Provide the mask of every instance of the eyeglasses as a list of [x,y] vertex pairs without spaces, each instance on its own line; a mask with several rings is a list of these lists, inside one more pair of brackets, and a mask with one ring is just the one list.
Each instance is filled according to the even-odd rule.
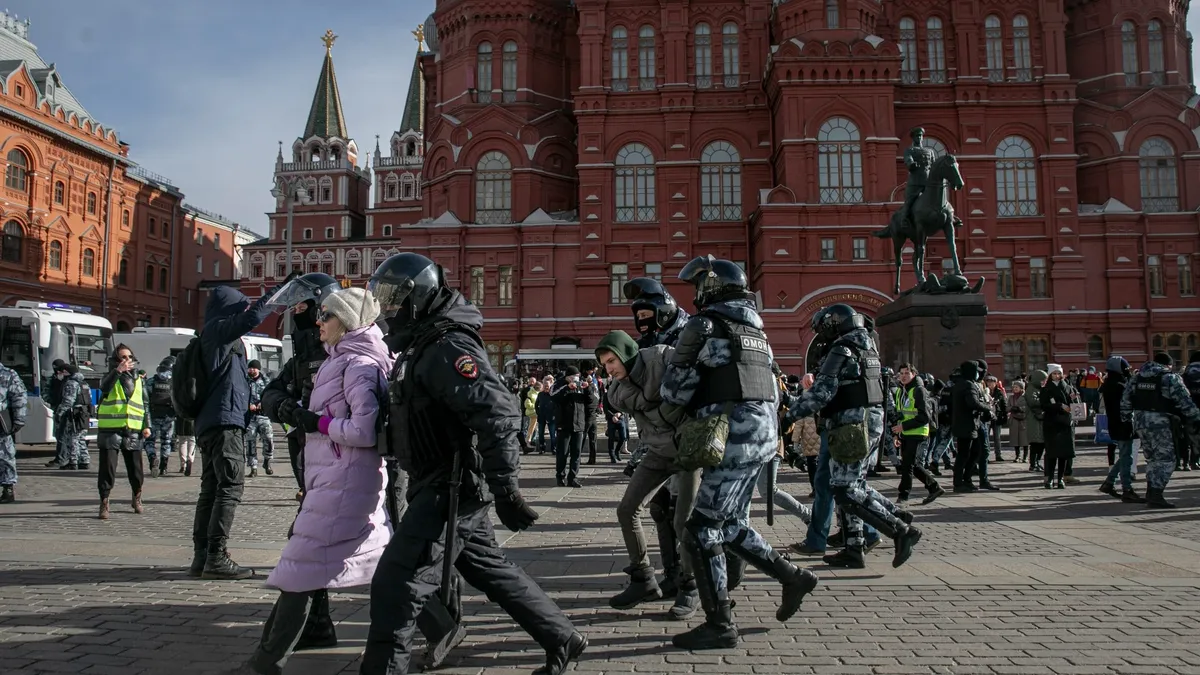
[[328,322],[332,319],[336,318],[335,314],[330,311],[326,310],[319,313],[317,319],[318,321],[323,323]]

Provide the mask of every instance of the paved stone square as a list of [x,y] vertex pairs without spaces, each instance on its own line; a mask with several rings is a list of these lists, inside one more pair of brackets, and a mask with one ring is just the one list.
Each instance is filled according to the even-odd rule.
[[[735,650],[692,654],[672,649],[669,637],[685,625],[663,619],[666,601],[623,613],[609,608],[606,599],[622,587],[625,558],[613,512],[626,480],[616,465],[585,466],[582,489],[555,488],[550,456],[525,457],[522,486],[542,515],[534,529],[515,536],[503,531],[510,556],[536,577],[592,640],[579,673],[892,673],[1135,674],[1200,673],[1200,642],[1195,638],[1200,596],[1200,473],[1176,473],[1169,495],[1182,507],[1168,513],[1122,504],[1097,492],[1105,465],[1103,449],[1085,447],[1075,465],[1081,483],[1060,491],[1043,491],[1039,477],[1010,462],[992,466],[1001,493],[948,496],[927,507],[914,507],[925,536],[914,558],[898,571],[891,568],[888,546],[878,548],[865,571],[835,572],[817,566],[823,583],[787,626],[774,621],[776,586],[756,572],[734,595],[744,643]],[[112,520],[96,520],[95,473],[44,469],[44,454],[20,458],[19,502],[0,509],[0,673],[194,674],[219,672],[249,655],[276,595],[258,582],[210,582],[185,577],[197,476],[147,479],[145,515],[133,514],[122,474],[114,491]],[[469,636],[440,672],[456,675],[531,671],[542,663],[542,652],[482,595],[468,597]],[[295,509],[293,481],[284,460],[275,476],[249,479],[231,550],[238,562],[269,568],[276,560]],[[366,590],[334,594],[333,609],[341,643],[337,649],[297,654],[288,665],[288,675],[355,673],[369,619]],[[763,502],[756,501],[755,522],[772,542],[782,547],[803,537],[802,523],[780,512],[773,528],[765,527]],[[780,484],[801,498],[809,494],[806,475],[786,469]],[[894,473],[874,483],[894,497]]]

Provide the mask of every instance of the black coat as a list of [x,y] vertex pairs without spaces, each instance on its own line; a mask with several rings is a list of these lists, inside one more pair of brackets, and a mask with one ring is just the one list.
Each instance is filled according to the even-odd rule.
[[967,378],[962,378],[953,383],[951,391],[951,431],[954,438],[972,439],[978,437],[979,425],[980,421],[985,414],[990,416],[991,408],[984,396],[982,388],[979,383]]
[[1063,381],[1057,383],[1048,379],[1041,392],[1040,399],[1044,416],[1042,423],[1046,447],[1046,455],[1048,459],[1070,458],[1075,456],[1074,425],[1069,411],[1062,409],[1064,405],[1069,407],[1072,401],[1068,387]]
[[595,388],[591,386],[584,388],[582,378],[577,384],[577,389],[571,390],[565,378],[554,384],[551,393],[556,404],[555,424],[558,430],[566,432],[585,432],[590,423],[589,410],[595,411],[598,404]]
[[1104,403],[1108,421],[1109,435],[1113,441],[1129,441],[1133,439],[1133,432],[1132,423],[1121,420],[1121,399],[1128,380],[1124,373],[1110,371],[1099,390]]

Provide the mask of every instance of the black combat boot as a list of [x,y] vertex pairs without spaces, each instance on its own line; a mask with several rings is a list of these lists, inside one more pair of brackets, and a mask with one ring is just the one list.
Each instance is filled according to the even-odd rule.
[[158,472],[158,477],[165,477],[168,470],[168,466],[169,456],[163,455],[160,462]]
[[301,635],[293,649],[295,651],[335,647],[337,643],[335,627],[330,615],[328,590],[322,589],[314,593],[311,608],[305,626]]
[[1147,488],[1146,503],[1147,508],[1166,509],[1175,508],[1175,504],[1165,500],[1162,489]]
[[545,666],[534,671],[533,675],[562,675],[571,663],[576,661],[588,646],[587,638],[580,633],[573,633],[564,644],[555,650],[547,652]]
[[154,477],[158,474],[156,474],[157,454],[148,454],[148,471],[147,475],[150,477]]
[[229,557],[224,540],[218,540],[209,542],[205,564],[201,577],[203,579],[236,580],[251,578],[256,574],[253,569],[239,565]]
[[271,465],[271,458],[263,458],[263,469],[267,476],[275,475],[273,469]]
[[1116,491],[1113,483],[1106,480],[1099,486],[1099,491],[1105,494],[1115,497],[1120,497]]
[[896,512],[895,516],[901,523],[899,528],[864,505],[849,501],[841,506],[846,514],[857,516],[864,522],[874,527],[884,536],[891,538],[895,544],[895,552],[892,564],[894,568],[898,568],[910,558],[916,545],[922,536],[920,530],[910,524],[912,520],[912,514],[905,511]]
[[609,603],[614,609],[625,610],[631,609],[642,603],[659,599],[664,597],[655,577],[653,569],[646,567],[626,567],[625,572],[630,575],[630,582],[628,587],[619,594],[610,599]]
[[15,494],[13,485],[5,485],[0,488],[0,503],[11,503],[15,502]]
[[207,558],[207,552],[205,548],[201,547],[195,547],[194,552],[193,559],[187,573],[188,577],[199,578],[202,576]]
[[864,569],[865,565],[864,552],[862,546],[848,546],[834,554],[830,554],[823,557],[824,564],[831,567],[851,569]]
[[692,650],[727,649],[736,647],[739,640],[738,632],[732,618],[732,609],[727,600],[711,610],[705,609],[705,622],[688,631],[673,637],[672,642],[674,646],[681,649]]
[[668,612],[669,618],[680,621],[690,619],[700,607],[700,600],[696,581],[693,577],[680,580],[678,591],[673,605]]
[[805,596],[818,586],[818,578],[811,571],[797,566],[777,552],[772,550],[769,557],[765,558],[747,550],[735,541],[727,545],[728,549],[738,557],[753,565],[768,576],[780,582],[783,586],[780,604],[776,615],[777,621],[786,622],[798,611]]
[[934,480],[928,487],[927,485],[928,494],[921,502],[922,505],[928,505],[940,497],[946,494],[946,491]]
[[1146,503],[1146,498],[1143,497],[1131,488],[1123,491],[1120,496],[1121,501],[1127,503]]

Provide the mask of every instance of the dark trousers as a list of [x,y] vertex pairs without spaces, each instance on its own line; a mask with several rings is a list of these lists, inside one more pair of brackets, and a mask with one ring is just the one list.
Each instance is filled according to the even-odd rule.
[[818,460],[817,456],[805,456],[804,459],[806,472],[808,477],[808,481],[810,484],[810,488],[815,488],[815,479]]
[[195,550],[216,551],[224,548],[231,531],[236,509],[240,502],[244,488],[245,459],[244,442],[244,429],[237,427],[219,427],[197,437],[202,465],[200,494],[197,499],[193,530],[193,539]]
[[558,433],[558,445],[556,449],[556,476],[559,481],[576,479],[579,471],[583,439],[585,435],[585,431],[571,431],[560,429]]
[[595,464],[597,451],[597,438],[598,428],[594,421],[590,421],[584,433],[587,440],[589,451],[589,455],[588,464]]
[[[312,592],[281,592],[264,626],[261,641],[247,664],[255,671],[263,675],[282,675],[286,663],[303,633],[314,604],[314,596],[319,593],[327,596],[327,590]],[[326,612],[328,607],[326,598]]]
[[901,456],[899,494],[900,499],[906,499],[909,495],[912,485],[914,475],[928,489],[932,489],[937,486],[937,482],[926,472],[925,468],[916,464],[917,455],[922,443],[929,441],[928,437],[920,436],[908,436],[900,435],[901,444],[900,451]]
[[[972,471],[978,467],[979,461],[979,454],[983,454],[986,460],[986,450],[981,439],[977,438],[956,438],[956,444],[957,450],[954,463],[954,486],[971,484]],[[981,483],[987,479],[981,477]],[[986,467],[984,471],[986,477]]]
[[1069,458],[1062,457],[1060,458],[1047,458],[1044,463],[1044,477],[1047,482],[1054,480],[1062,480],[1065,475],[1068,475],[1067,470]]
[[297,429],[287,434],[286,439],[289,455],[290,464],[299,489],[304,490],[304,460],[303,455],[305,444],[305,436],[303,431]]
[[990,427],[986,425],[981,427],[974,449],[975,454],[974,459],[974,468],[980,485],[984,485],[989,483],[988,472],[990,457],[989,449],[990,441]]
[[[420,491],[410,502],[403,518],[379,562],[371,584],[370,609],[371,622],[360,670],[361,675],[401,675],[409,672],[413,639],[418,617],[426,603],[435,599],[440,587],[445,549],[443,535],[446,514],[445,497],[431,486]],[[490,505],[473,500],[463,504],[456,526],[456,542],[452,553],[455,568],[467,583],[479,590],[511,616],[546,651],[559,649],[575,631],[572,625],[560,609],[523,570],[506,559],[495,538],[490,519]]]
[[134,447],[135,441],[121,434],[99,433],[97,439],[97,444],[100,456],[98,479],[98,491],[101,499],[107,499],[115,484],[118,456],[123,456],[129,482],[133,494],[141,493],[144,480],[144,469],[142,461],[142,453]]
[[1030,445],[1030,468],[1036,467],[1042,460],[1045,448],[1045,443],[1031,442]]

